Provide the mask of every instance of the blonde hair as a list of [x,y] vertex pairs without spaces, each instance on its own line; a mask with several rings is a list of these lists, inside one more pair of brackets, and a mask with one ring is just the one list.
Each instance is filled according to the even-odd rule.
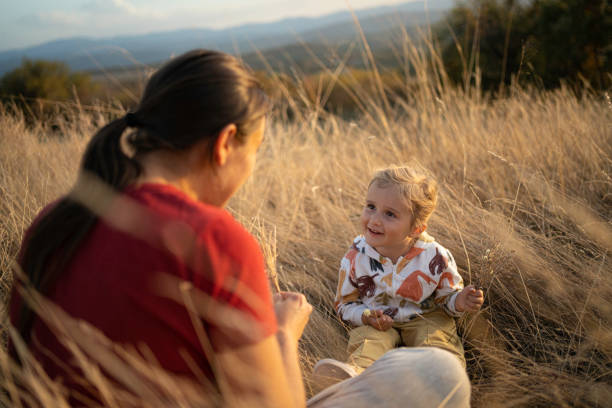
[[[401,195],[408,203],[412,213],[413,219],[413,223],[412,228],[425,226],[428,220],[436,207],[438,190],[436,181],[432,178],[423,170],[417,168],[405,166],[393,166],[380,170],[376,171],[368,186],[368,188],[374,184],[383,188],[393,186],[397,186]],[[429,242],[435,240],[427,232],[423,231],[419,237],[419,239]]]

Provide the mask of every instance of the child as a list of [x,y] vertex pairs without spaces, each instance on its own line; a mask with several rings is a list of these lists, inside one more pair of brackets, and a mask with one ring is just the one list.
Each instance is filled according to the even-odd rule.
[[319,378],[334,377],[337,381],[358,374],[388,351],[401,345],[411,347],[434,346],[450,351],[465,365],[463,346],[457,334],[453,316],[459,316],[466,311],[478,311],[483,303],[483,293],[472,286],[464,287],[451,253],[425,232],[428,220],[435,208],[437,199],[437,187],[435,181],[414,169],[406,167],[392,167],[376,173],[370,182],[361,219],[362,235],[357,237],[341,262],[335,307],[341,319],[354,327],[349,333],[348,351],[350,355],[347,364],[330,359],[321,360],[315,367],[315,376]]

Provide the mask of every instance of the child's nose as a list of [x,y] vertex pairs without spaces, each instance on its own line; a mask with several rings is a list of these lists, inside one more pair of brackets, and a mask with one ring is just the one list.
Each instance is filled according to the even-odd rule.
[[379,225],[381,221],[381,218],[379,214],[377,213],[376,213],[372,215],[370,219],[372,223],[372,224]]

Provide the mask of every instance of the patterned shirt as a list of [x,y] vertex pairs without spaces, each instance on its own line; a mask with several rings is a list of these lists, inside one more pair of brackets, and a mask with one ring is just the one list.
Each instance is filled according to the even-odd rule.
[[336,310],[342,320],[357,326],[363,325],[361,317],[365,309],[381,309],[396,322],[407,322],[417,315],[432,311],[439,304],[445,311],[454,317],[462,314],[455,309],[456,294],[463,289],[463,281],[457,270],[455,261],[448,250],[436,242],[426,242],[419,239],[408,252],[399,258],[395,264],[388,258],[381,255],[367,243],[364,236],[360,235],[354,241],[351,247],[342,259],[339,271],[339,279],[335,303]]

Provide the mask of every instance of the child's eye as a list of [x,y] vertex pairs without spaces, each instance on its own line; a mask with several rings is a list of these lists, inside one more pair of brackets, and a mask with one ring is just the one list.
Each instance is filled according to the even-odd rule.
[[375,208],[376,207],[372,204],[366,204],[366,208],[370,210],[374,210]]
[[384,214],[387,216],[393,218],[397,217],[396,216],[393,212],[389,211],[388,211]]

